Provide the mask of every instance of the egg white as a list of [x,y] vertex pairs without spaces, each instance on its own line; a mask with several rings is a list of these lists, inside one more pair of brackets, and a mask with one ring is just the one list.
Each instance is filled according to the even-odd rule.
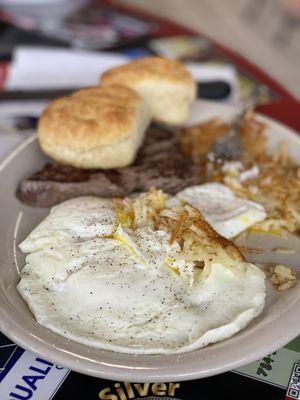
[[110,235],[113,231],[116,223],[116,219],[113,202],[109,199],[105,199],[86,196],[66,201],[52,208],[49,215],[39,224],[19,246],[24,253],[29,253],[37,251],[46,247],[55,246],[61,243],[70,243],[95,237],[97,235],[101,236],[106,235]]
[[[200,274],[188,267],[186,260],[178,259],[179,249],[177,244],[169,245],[169,234],[164,231],[154,231],[148,227],[140,227],[134,233],[119,226],[115,231],[116,216],[111,202],[85,197],[66,202],[55,208],[49,215],[29,236],[20,246],[23,251],[29,251],[18,289],[40,324],[61,335],[79,342],[102,349],[140,354],[164,354],[190,351],[227,338],[242,329],[263,310],[265,291],[264,274],[252,264],[239,262],[243,267],[234,271],[221,263],[212,263]],[[174,259],[177,272],[165,261]],[[107,237],[103,237],[103,232],[107,232]],[[87,210],[92,210],[89,216]]]
[[263,206],[255,202],[244,199],[236,196],[229,188],[222,184],[218,183],[209,183],[205,184],[189,187],[175,194],[177,198],[188,203],[200,211],[217,232],[228,239],[235,237],[256,223],[263,221],[266,217],[266,213]]

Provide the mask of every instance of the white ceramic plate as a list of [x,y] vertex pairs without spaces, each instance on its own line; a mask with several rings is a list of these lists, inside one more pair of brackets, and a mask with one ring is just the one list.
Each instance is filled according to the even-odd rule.
[[[0,293],[0,330],[14,341],[24,347],[55,363],[83,373],[109,379],[135,382],[154,381],[181,381],[213,375],[232,369],[253,361],[281,347],[300,334],[300,285],[280,294],[268,287],[267,303],[263,313],[241,332],[228,340],[188,353],[177,355],[146,355],[136,356],[100,350],[68,340],[37,324],[29,310],[16,289],[19,278],[19,271],[24,264],[24,257],[16,247],[47,213],[47,210],[28,207],[21,204],[15,197],[14,193],[20,180],[38,169],[45,163],[46,159],[39,150],[36,140],[33,136],[21,144],[0,166],[0,266],[1,270]],[[282,138],[288,142],[291,155],[300,161],[300,137],[287,128],[269,119],[261,117],[269,126],[268,134],[270,139],[270,145],[275,146]],[[190,122],[194,123],[217,115],[225,119],[230,118],[236,110],[227,106],[206,102],[198,102],[194,108]],[[299,255],[294,264],[299,260]]]

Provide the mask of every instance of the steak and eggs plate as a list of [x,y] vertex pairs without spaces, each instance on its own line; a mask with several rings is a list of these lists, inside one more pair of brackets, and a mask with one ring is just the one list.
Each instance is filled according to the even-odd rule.
[[[244,328],[264,310],[267,284],[263,268],[248,262],[235,244],[236,239],[252,231],[298,234],[300,223],[297,202],[300,195],[298,169],[286,155],[284,159],[281,150],[271,156],[263,146],[257,151],[257,144],[263,144],[264,128],[251,117],[245,120],[241,133],[244,152],[241,161],[211,163],[205,156],[215,139],[228,131],[228,126],[216,120],[182,129],[195,96],[195,84],[183,66],[174,61],[151,57],[108,71],[100,81],[100,87],[80,90],[72,95],[54,101],[44,110],[39,123],[38,136],[41,149],[53,160],[40,171],[22,180],[17,190],[17,197],[27,205],[35,207],[52,207],[48,215],[20,244],[21,251],[26,254],[26,264],[22,270],[18,290],[40,324],[65,337],[95,348],[135,354],[168,354],[188,352],[228,338]],[[296,284],[295,272],[282,265],[271,265],[268,277],[278,290],[288,289]],[[296,189],[283,201],[284,194],[274,186],[288,173],[290,184]],[[280,168],[267,180],[267,174],[276,158]],[[267,202],[269,190],[271,203]]]

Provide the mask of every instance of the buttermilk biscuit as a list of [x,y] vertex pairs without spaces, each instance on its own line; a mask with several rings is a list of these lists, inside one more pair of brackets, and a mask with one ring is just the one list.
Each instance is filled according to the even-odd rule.
[[185,123],[188,117],[190,107],[196,96],[196,85],[188,71],[179,62],[159,57],[146,57],[109,70],[103,74],[100,80],[100,86],[104,87],[114,84],[121,84],[137,91],[147,102],[151,108],[153,120],[167,124],[178,125]]
[[38,128],[38,136],[40,145],[45,154],[62,164],[70,165],[80,168],[115,168],[128,166],[134,161],[137,151],[143,141],[144,133],[150,122],[150,111],[144,100],[134,91],[125,87],[114,85],[109,87],[99,88],[91,88],[80,90],[70,96],[60,98],[52,102],[44,111],[39,121]]

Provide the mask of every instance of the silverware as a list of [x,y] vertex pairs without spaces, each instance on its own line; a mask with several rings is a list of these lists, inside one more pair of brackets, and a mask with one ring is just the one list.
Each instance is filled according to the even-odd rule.
[[260,85],[255,89],[250,97],[244,102],[241,110],[234,119],[229,130],[227,134],[216,140],[212,146],[207,156],[207,159],[214,162],[216,161],[229,160],[238,160],[242,153],[242,146],[239,135],[242,125],[246,115],[255,108],[262,94],[266,90],[266,86]]
[[78,88],[65,88],[61,89],[36,89],[28,91],[17,90],[7,91],[0,91],[0,102],[5,101],[31,100],[51,100],[56,98],[62,96],[70,95],[73,91],[80,89]]
[[[50,100],[54,99],[58,97],[69,95],[73,92],[80,89],[79,87],[70,87],[66,88],[62,88],[23,90],[18,90],[0,91],[0,101],[32,100]],[[217,100],[226,98],[230,94],[231,88],[226,82],[222,81],[216,81],[204,82],[200,81],[199,83],[198,81],[199,89],[198,97],[210,99],[217,99]]]

